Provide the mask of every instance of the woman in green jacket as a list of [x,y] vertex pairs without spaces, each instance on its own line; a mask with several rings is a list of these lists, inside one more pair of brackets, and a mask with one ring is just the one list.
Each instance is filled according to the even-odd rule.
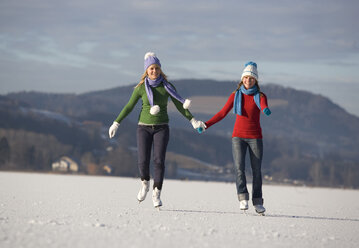
[[141,187],[137,197],[139,202],[144,200],[149,190],[150,182],[150,161],[152,146],[153,148],[154,171],[153,176],[153,189],[152,198],[154,207],[158,207],[163,206],[160,197],[163,183],[165,167],[165,157],[167,146],[169,139],[169,129],[168,124],[169,120],[167,110],[168,97],[170,97],[176,107],[181,114],[190,121],[194,129],[200,128],[204,128],[204,123],[195,119],[188,109],[190,105],[190,100],[182,98],[177,92],[174,86],[167,81],[166,75],[162,72],[160,61],[154,53],[149,52],[145,54],[144,67],[144,73],[139,83],[135,88],[129,101],[120,113],[109,129],[109,135],[111,139],[114,136],[121,122],[133,109],[140,98],[142,101],[142,108],[140,113],[137,131],[138,163],[141,179]]

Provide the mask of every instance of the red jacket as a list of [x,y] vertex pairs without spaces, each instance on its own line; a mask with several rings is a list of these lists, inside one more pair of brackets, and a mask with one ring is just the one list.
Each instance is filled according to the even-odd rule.
[[[236,115],[236,119],[232,135],[232,137],[248,138],[255,139],[262,139],[262,132],[260,124],[260,111],[255,102],[253,95],[248,95],[242,94],[242,115]],[[222,109],[209,120],[205,123],[208,128],[218,122],[222,120],[229,112],[233,107],[235,92],[233,92],[229,97],[226,103]],[[261,111],[268,107],[266,94],[261,93],[260,99]]]

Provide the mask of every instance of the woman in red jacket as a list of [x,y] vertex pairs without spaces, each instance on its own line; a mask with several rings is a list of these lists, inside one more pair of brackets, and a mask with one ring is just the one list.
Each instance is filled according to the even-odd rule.
[[232,149],[234,161],[234,165],[236,176],[236,187],[241,210],[248,210],[248,205],[249,195],[246,184],[245,167],[245,159],[247,148],[249,152],[253,177],[252,202],[257,213],[263,214],[266,211],[263,205],[262,190],[262,182],[261,167],[263,152],[262,130],[260,124],[260,115],[261,109],[267,115],[272,114],[268,107],[266,95],[261,92],[258,83],[258,79],[257,64],[253,62],[248,62],[245,65],[238,88],[231,94],[223,108],[209,120],[205,124],[207,128],[222,120],[229,112],[233,107],[236,118],[232,136]]

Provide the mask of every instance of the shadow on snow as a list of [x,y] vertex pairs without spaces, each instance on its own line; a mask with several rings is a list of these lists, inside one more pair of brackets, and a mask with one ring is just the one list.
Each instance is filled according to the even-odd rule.
[[295,215],[275,214],[267,214],[266,212],[265,216],[261,216],[258,214],[243,212],[219,211],[215,211],[207,210],[209,211],[203,210],[194,210],[174,209],[161,209],[161,212],[171,212],[192,213],[213,214],[236,214],[254,216],[258,217],[279,218],[300,219],[322,220],[335,221],[344,221],[355,222],[359,222],[359,219],[349,218],[325,217],[315,216],[303,216]]

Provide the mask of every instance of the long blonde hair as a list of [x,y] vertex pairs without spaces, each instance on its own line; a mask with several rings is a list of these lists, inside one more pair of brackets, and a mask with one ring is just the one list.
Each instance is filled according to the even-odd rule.
[[[147,70],[142,74],[140,82],[134,87],[136,88],[143,84],[145,80],[145,79],[148,75]],[[160,73],[164,79],[164,80],[168,81],[167,78],[167,77],[163,72],[161,68],[159,67],[161,71]]]

